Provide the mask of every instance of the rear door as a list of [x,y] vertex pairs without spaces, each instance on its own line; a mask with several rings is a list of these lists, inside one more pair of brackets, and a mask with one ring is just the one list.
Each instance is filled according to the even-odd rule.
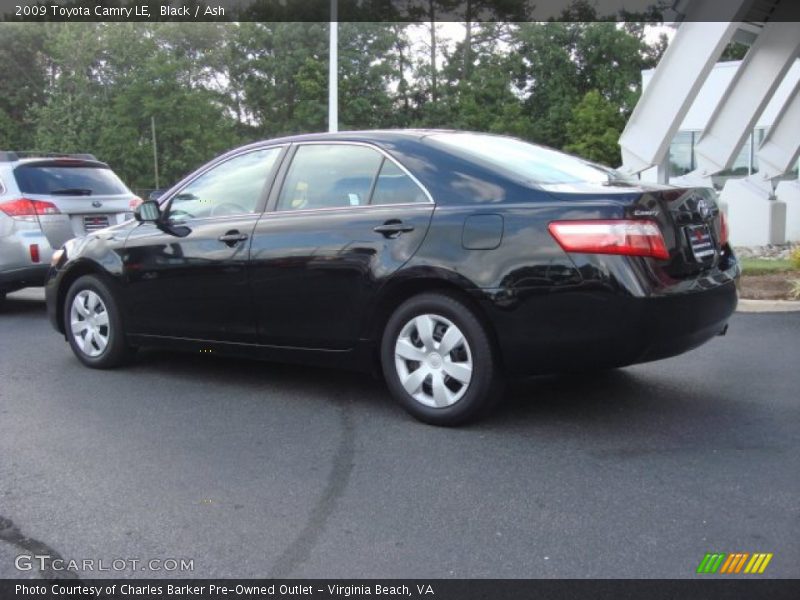
[[410,175],[389,157],[374,147],[352,143],[326,143],[300,144],[284,172],[282,186],[274,190],[270,203],[274,207],[259,219],[254,232],[251,250],[250,276],[259,327],[259,341],[267,345],[341,350],[354,347],[369,299],[383,280],[405,263],[419,247],[427,231],[434,207],[430,196]]
[[20,190],[26,198],[50,202],[56,206],[60,214],[67,217],[42,220],[42,228],[52,247],[57,249],[68,239],[120,223],[131,217],[133,194],[108,166],[101,162],[66,158],[22,162],[13,172]]

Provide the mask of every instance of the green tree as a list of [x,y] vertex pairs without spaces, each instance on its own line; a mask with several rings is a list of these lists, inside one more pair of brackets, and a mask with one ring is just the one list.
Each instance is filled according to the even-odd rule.
[[39,23],[1,23],[0,28],[0,150],[19,150],[32,149],[34,145],[33,123],[29,115],[30,108],[43,102],[47,84],[43,58],[44,31]]
[[618,167],[621,161],[618,140],[624,126],[625,120],[616,105],[608,100],[597,90],[590,90],[584,97],[573,109],[571,118],[566,127],[566,137],[567,143],[564,148],[568,152],[576,154],[587,159],[613,167]]
[[132,188],[154,188],[153,150],[151,139],[151,118],[156,122],[161,184],[170,183],[238,142],[228,94],[214,88],[209,66],[217,59],[217,43],[223,43],[225,34],[210,27],[201,36],[199,31],[189,32],[193,25],[169,23],[60,23],[51,25],[47,41],[48,70],[51,80],[45,103],[31,111],[37,124],[35,135],[39,149],[67,152],[91,152],[109,163]]
[[520,69],[517,74],[517,84],[525,95],[524,114],[529,118],[531,134],[534,140],[562,149],[567,142],[566,123],[571,120],[575,108],[591,90],[601,90],[606,100],[617,108],[624,119],[630,115],[641,93],[641,70],[652,66],[663,50],[663,40],[655,47],[649,46],[644,38],[643,28],[633,28],[610,22],[563,22],[521,23],[514,31],[513,53],[519,56]]

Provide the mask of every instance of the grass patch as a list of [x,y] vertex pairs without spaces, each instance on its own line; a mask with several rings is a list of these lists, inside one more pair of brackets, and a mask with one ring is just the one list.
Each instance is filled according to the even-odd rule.
[[788,259],[771,260],[767,260],[755,258],[744,258],[740,260],[744,275],[758,275],[796,271],[797,270]]

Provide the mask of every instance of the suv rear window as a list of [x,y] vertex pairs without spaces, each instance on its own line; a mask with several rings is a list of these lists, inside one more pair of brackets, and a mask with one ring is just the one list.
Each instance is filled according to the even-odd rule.
[[116,195],[129,193],[128,189],[109,167],[77,165],[55,165],[49,163],[42,165],[25,165],[15,168],[14,173],[21,192],[31,194],[54,195]]

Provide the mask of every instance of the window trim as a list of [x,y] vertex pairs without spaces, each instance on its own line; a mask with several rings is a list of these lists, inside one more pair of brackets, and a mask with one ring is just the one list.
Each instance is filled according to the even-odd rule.
[[250,212],[219,216],[193,217],[182,222],[214,221],[235,218],[242,218],[250,216],[258,217],[264,213],[270,197],[272,190],[291,144],[278,144],[276,145],[269,145],[253,148],[243,148],[212,162],[180,181],[165,197],[159,204],[162,207],[170,205],[176,196],[201,177],[215,168],[232,160],[248,154],[270,150],[279,150],[278,157],[268,173],[264,184],[258,198],[255,209]]
[[[421,206],[435,206],[436,204],[427,188],[405,167],[385,150],[374,144],[365,142],[340,140],[317,140],[313,141],[294,142],[275,178],[275,184],[271,191],[264,214],[290,214],[354,210],[394,207]],[[304,208],[289,210],[278,210],[278,201],[289,170],[300,147],[314,145],[338,145],[367,147],[379,153],[383,158],[372,182],[368,204],[352,206],[313,208]],[[427,202],[412,202],[376,205],[372,204],[372,194],[382,167],[386,160],[390,160],[419,187],[427,198]]]

